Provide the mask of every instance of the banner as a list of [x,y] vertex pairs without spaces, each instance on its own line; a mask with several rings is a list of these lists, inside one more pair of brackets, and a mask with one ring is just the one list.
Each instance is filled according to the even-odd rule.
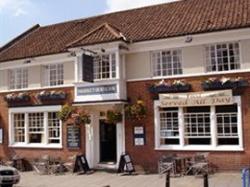
[[163,107],[179,107],[198,106],[202,106],[221,105],[229,105],[233,104],[233,101],[232,90],[221,90],[223,91],[218,91],[198,92],[186,93],[166,94],[160,94],[159,96],[160,102],[160,106]]

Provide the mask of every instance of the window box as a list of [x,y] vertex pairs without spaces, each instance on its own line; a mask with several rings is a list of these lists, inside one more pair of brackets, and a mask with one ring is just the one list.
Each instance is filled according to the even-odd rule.
[[249,86],[249,85],[248,81],[241,78],[231,79],[226,78],[218,79],[213,79],[213,78],[203,82],[202,85],[203,89],[206,90],[216,90],[231,89],[244,88]]
[[158,84],[152,85],[149,89],[150,92],[153,93],[172,93],[183,92],[187,92],[191,90],[191,85],[183,81],[174,81],[172,84],[166,83],[164,80],[162,81]]
[[66,93],[62,92],[57,92],[53,91],[49,92],[42,91],[44,92],[40,92],[37,96],[39,100],[43,102],[46,101],[61,101],[66,99]]
[[9,94],[5,96],[5,101],[10,105],[17,105],[24,104],[30,102],[31,98],[27,93],[23,93],[15,94],[11,93],[13,94]]

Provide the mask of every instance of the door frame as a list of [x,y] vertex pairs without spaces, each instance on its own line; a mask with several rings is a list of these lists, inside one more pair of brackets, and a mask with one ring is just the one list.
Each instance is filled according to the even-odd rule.
[[[86,124],[85,129],[85,154],[91,168],[97,168],[100,163],[100,126],[99,121],[104,118],[99,116],[100,111],[92,111],[91,114],[91,122],[90,124]],[[122,122],[115,124],[116,126],[116,149],[117,161],[115,165],[113,166],[118,169],[119,160],[120,156],[125,150],[125,123],[124,116]],[[124,109],[122,109],[123,117],[124,115]],[[101,164],[103,168],[104,166],[105,168],[105,164]],[[111,167],[107,165],[107,169]]]

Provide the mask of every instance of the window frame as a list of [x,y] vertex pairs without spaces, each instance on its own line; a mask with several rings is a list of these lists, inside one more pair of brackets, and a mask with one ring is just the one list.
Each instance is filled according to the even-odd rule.
[[[21,68],[17,68],[11,69],[8,70],[8,89],[11,90],[18,90],[27,89],[29,86],[29,68],[25,67]],[[18,77],[18,73],[20,73],[21,80],[19,77]]]
[[244,151],[243,142],[242,122],[242,118],[241,97],[239,96],[234,96],[233,99],[235,104],[237,104],[238,113],[237,114],[238,121],[237,123],[239,143],[238,145],[218,145],[217,142],[217,130],[216,119],[215,106],[210,106],[211,110],[210,111],[210,120],[211,144],[209,145],[185,145],[184,140],[185,136],[184,119],[184,109],[183,107],[179,107],[179,115],[178,113],[179,119],[179,134],[180,138],[179,142],[181,142],[177,145],[161,145],[160,140],[160,117],[159,113],[160,101],[158,100],[154,101],[154,119],[155,141],[155,150],[177,150],[198,151]]
[[[183,56],[183,52],[182,48],[175,48],[171,49],[165,49],[153,51],[150,52],[151,71],[151,74],[153,78],[168,77],[172,77],[181,76],[185,75],[182,73],[184,72],[183,65],[184,64],[183,61],[184,60]],[[164,52],[170,52],[171,54],[171,74],[163,75],[163,71],[162,66],[163,66],[162,57],[162,53]],[[173,52],[176,51],[180,54],[179,58],[180,62],[180,67],[176,68],[174,68],[174,64],[177,64],[177,62],[174,62],[173,59]],[[154,61],[153,55],[159,53],[160,53],[160,70],[156,70],[155,69],[155,63],[158,63]],[[155,75],[155,73],[156,71],[160,71],[160,75]],[[174,71],[175,69],[181,72],[174,74]],[[165,71],[167,71],[170,69],[166,68]]]
[[[118,75],[118,71],[119,71],[117,67],[118,67],[117,55],[114,51],[114,53],[110,52],[111,53],[107,53],[95,56],[94,57],[93,65],[94,71],[93,70],[94,76],[94,81],[99,81],[112,80],[117,79]],[[108,56],[109,58],[109,77],[107,78],[108,77],[103,77],[102,73],[103,73],[102,65],[103,61],[102,63],[103,56]],[[100,70],[102,71],[100,72],[96,73],[96,69],[98,69],[96,66],[96,62],[97,63],[94,59],[98,57],[101,58],[101,66],[99,66],[99,71]],[[96,78],[96,74],[98,74],[101,76],[98,78]],[[116,75],[114,76],[113,77],[113,72]],[[113,62],[112,60],[114,60],[114,64]]]
[[[204,72],[207,74],[220,73],[227,72],[231,72],[240,71],[242,68],[242,57],[241,42],[239,41],[232,41],[228,42],[212,43],[204,46]],[[237,64],[239,67],[231,70],[229,62],[228,63],[230,69],[226,70],[225,69],[220,71],[218,70],[219,66],[218,64],[217,47],[219,45],[227,45],[227,50],[229,54],[229,46],[230,44],[234,44],[232,45],[238,44],[238,59],[239,59],[238,63],[234,63],[236,67]],[[212,68],[211,55],[211,47],[215,47],[216,69],[217,70],[208,70],[210,65]],[[208,55],[207,48],[209,48],[209,53]],[[227,59],[230,59],[230,56],[227,56]]]
[[[57,112],[61,109],[61,105],[54,105],[56,106],[51,106],[31,107],[11,108],[9,108],[9,147],[38,148],[62,148],[62,121],[59,121],[60,127],[60,142],[58,143],[49,143],[49,130],[48,117],[48,113],[53,112]],[[43,113],[43,121],[44,131],[41,133],[44,133],[44,142],[40,143],[29,143],[29,120],[29,116],[27,116],[31,113]],[[14,126],[14,122],[13,120],[14,114],[24,114],[25,116],[25,129],[24,136],[25,134],[24,142],[15,142]]]
[[[65,79],[64,63],[54,63],[52,64],[47,64],[42,66],[42,70],[44,73],[44,74],[42,73],[42,77],[43,85],[41,86],[46,87],[55,87],[64,85],[65,81],[64,79]],[[52,70],[56,71],[55,78],[56,79],[52,81],[51,78],[52,78],[51,73]],[[62,71],[59,71],[59,68],[62,68]],[[59,84],[59,81],[61,81],[63,82]],[[52,69],[53,66],[55,66],[56,67]],[[55,84],[51,83],[54,82],[55,82]],[[61,66],[63,67],[60,67]]]

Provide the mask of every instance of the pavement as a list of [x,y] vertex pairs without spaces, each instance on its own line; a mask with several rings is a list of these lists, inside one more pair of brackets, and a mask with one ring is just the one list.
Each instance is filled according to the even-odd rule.
[[[104,187],[108,186],[113,187],[165,187],[165,176],[161,177],[157,174],[137,175],[130,176],[111,173],[103,172],[96,172],[92,174],[86,175],[79,175],[67,173],[62,175],[39,175],[34,172],[22,172],[21,175],[21,182],[14,187]],[[240,172],[231,172],[229,173],[217,173],[209,176],[209,187],[241,187],[241,176]],[[185,176],[183,177],[170,177],[170,187],[203,187],[203,177]]]

